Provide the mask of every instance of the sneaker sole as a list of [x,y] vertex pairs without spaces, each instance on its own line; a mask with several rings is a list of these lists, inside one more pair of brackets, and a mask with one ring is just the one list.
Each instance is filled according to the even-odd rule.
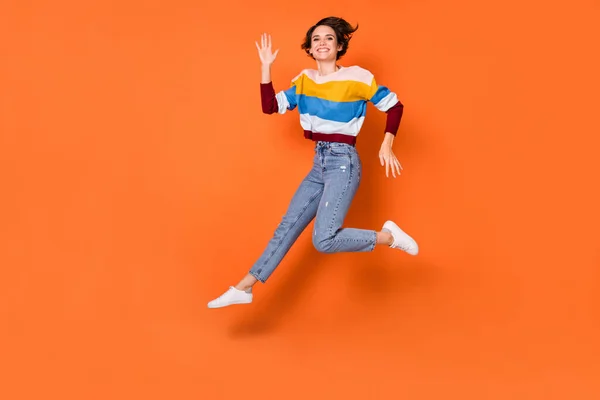
[[212,309],[221,308],[233,305],[249,304],[253,302],[251,301],[234,301],[236,302],[231,302],[226,304],[220,305],[208,305],[208,308]]

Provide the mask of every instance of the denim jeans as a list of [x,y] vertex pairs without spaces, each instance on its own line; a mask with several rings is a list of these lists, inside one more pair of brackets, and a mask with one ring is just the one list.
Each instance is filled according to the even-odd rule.
[[376,231],[351,228],[341,228],[360,182],[361,176],[361,162],[355,147],[344,143],[316,142],[313,168],[303,180],[294,195],[285,214],[276,229],[265,250],[249,271],[258,280],[263,283],[269,278],[292,246],[311,221],[315,219],[312,241],[317,250],[324,253],[349,252],[371,252],[376,246]]

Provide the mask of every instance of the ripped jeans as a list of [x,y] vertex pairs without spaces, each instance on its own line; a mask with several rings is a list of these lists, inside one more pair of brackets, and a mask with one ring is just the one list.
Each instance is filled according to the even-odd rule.
[[351,228],[341,228],[360,182],[361,176],[361,162],[355,147],[342,143],[316,142],[313,168],[303,180],[293,197],[285,214],[276,229],[265,250],[249,271],[251,275],[263,283],[269,278],[300,235],[312,220],[316,217],[312,239],[316,250],[325,253],[348,252],[372,252],[376,244],[376,231]]

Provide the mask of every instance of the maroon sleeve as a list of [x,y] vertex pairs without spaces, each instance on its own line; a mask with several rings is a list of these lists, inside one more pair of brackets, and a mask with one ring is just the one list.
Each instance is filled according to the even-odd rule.
[[278,112],[278,104],[272,82],[267,83],[261,83],[260,88],[262,108],[263,113],[268,114],[272,114]]
[[386,127],[385,133],[390,132],[395,136],[398,130],[403,113],[403,105],[399,100],[395,105],[386,111],[387,116]]

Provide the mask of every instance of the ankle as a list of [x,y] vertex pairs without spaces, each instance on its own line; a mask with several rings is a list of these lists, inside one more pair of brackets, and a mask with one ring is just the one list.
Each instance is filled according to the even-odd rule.
[[384,231],[380,231],[382,232],[377,232],[377,244],[383,245],[390,246],[393,244],[393,238],[392,233]]

